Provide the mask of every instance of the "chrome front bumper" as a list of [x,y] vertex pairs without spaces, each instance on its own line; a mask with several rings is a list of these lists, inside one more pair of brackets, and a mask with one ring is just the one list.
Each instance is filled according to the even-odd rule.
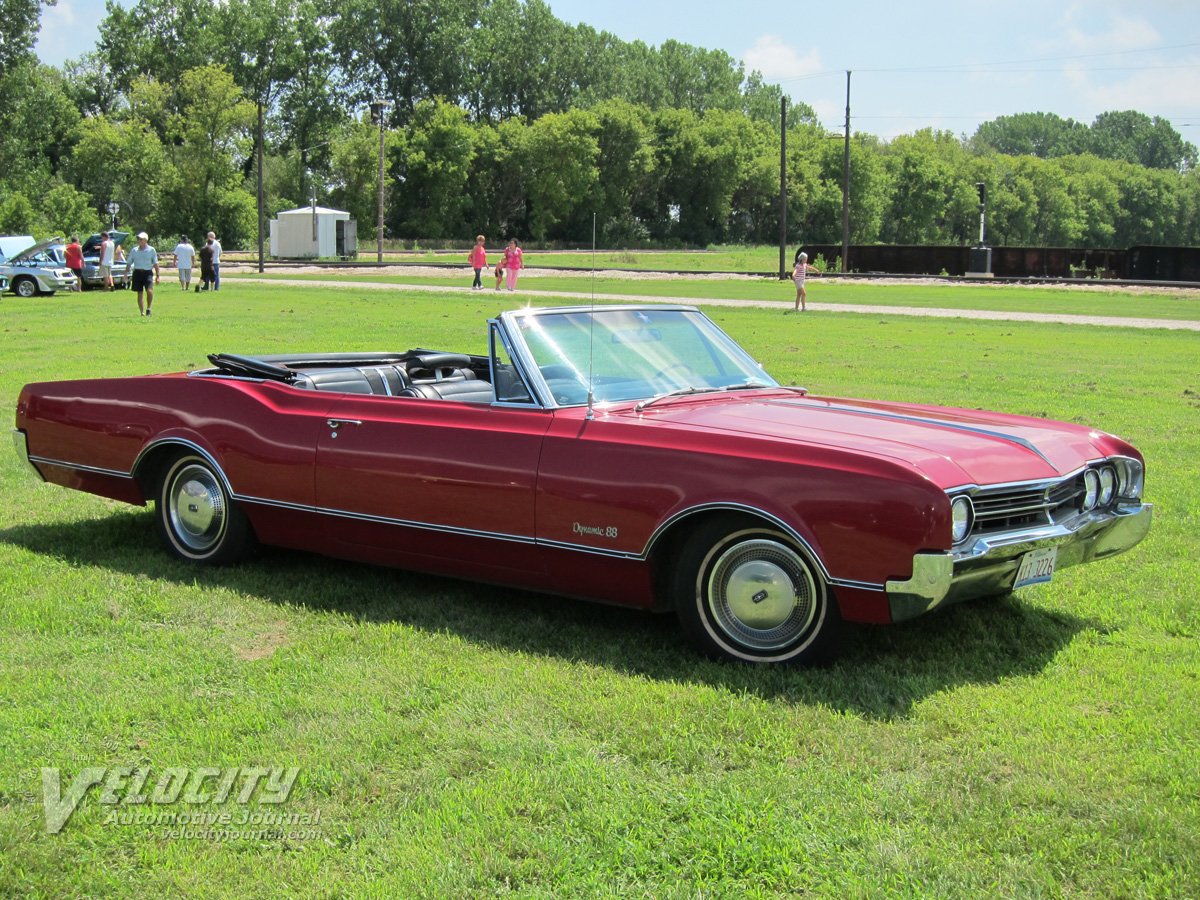
[[15,450],[24,471],[39,482],[44,483],[45,479],[35,466],[30,461],[28,451],[26,436],[24,432],[17,429],[12,429],[12,434]]
[[916,617],[939,606],[974,598],[1002,594],[1011,590],[1022,557],[1026,552],[1051,547],[1058,547],[1055,571],[1119,554],[1132,548],[1146,536],[1151,525],[1153,504],[1144,503],[1125,506],[1103,514],[1084,517],[1074,522],[976,540],[964,550],[950,553],[918,553],[913,556],[913,576],[907,581],[887,581],[886,586],[893,622]]

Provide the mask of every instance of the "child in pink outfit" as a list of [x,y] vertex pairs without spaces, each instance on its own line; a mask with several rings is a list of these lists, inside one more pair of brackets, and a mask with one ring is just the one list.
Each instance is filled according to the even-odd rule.
[[476,242],[467,259],[474,270],[474,281],[472,285],[472,290],[480,290],[483,286],[481,280],[481,271],[487,266],[486,257],[486,251],[484,246],[485,238],[483,235],[477,235]]
[[523,268],[522,251],[515,238],[510,240],[509,245],[505,249],[505,267],[507,279],[507,289],[512,292],[516,287],[519,270]]

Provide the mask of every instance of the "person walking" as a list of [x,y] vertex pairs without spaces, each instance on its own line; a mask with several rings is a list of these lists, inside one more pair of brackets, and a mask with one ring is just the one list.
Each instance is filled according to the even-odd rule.
[[109,232],[105,231],[101,235],[100,253],[98,267],[100,276],[105,289],[111,292],[113,288],[112,270],[114,259],[115,246],[110,237]]
[[182,235],[173,252],[174,260],[181,288],[185,292],[190,289],[191,276],[195,255],[195,248],[190,243],[186,235]]
[[214,254],[213,247],[214,240],[210,237],[199,251],[198,254],[200,260],[201,274],[201,282],[196,285],[195,291],[200,292],[203,284],[203,291],[209,291],[214,280],[213,261]]
[[[159,281],[160,275],[157,250],[149,245],[147,232],[140,232],[137,236],[137,245],[128,253],[127,269],[132,272],[132,284],[137,293],[137,300],[139,308],[139,315],[150,316],[153,297],[154,285]],[[147,296],[143,307],[143,291]]]
[[799,310],[806,310],[806,291],[805,284],[807,273],[812,272],[821,274],[820,270],[806,262],[808,257],[806,252],[800,252],[796,258],[793,274],[793,279],[797,292],[793,312]]
[[486,255],[486,251],[484,246],[485,238],[483,235],[477,235],[476,242],[468,257],[469,261],[474,270],[474,281],[472,285],[472,290],[481,290],[483,287],[481,279],[481,272],[487,266]]
[[76,275],[76,281],[72,290],[76,292],[82,291],[83,283],[83,260],[82,249],[77,236],[72,236],[65,250],[65,265]]
[[214,232],[210,231],[207,234],[207,239],[212,246],[213,252],[212,265],[213,271],[212,290],[219,291],[220,287],[220,259],[222,251],[222,247]]
[[523,268],[522,251],[516,238],[512,238],[505,250],[505,263],[507,288],[510,292],[515,290],[520,269]]

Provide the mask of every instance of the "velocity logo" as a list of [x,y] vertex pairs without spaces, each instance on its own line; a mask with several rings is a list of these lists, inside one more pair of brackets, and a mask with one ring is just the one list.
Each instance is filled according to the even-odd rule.
[[98,803],[109,806],[125,805],[141,807],[170,805],[181,801],[191,805],[223,804],[231,800],[243,806],[255,799],[262,804],[282,804],[290,797],[300,770],[296,767],[166,768],[153,780],[153,769],[120,766],[111,768],[91,767],[80,770],[64,795],[60,768],[42,768],[43,799],[47,833],[59,833],[92,787],[101,786]]

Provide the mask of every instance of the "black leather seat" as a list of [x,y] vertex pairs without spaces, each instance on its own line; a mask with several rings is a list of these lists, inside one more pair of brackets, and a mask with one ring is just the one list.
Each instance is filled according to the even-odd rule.
[[494,399],[494,392],[491,384],[485,381],[470,379],[472,380],[445,380],[438,382],[427,382],[415,383],[401,392],[400,396],[430,399],[478,403],[491,403]]

